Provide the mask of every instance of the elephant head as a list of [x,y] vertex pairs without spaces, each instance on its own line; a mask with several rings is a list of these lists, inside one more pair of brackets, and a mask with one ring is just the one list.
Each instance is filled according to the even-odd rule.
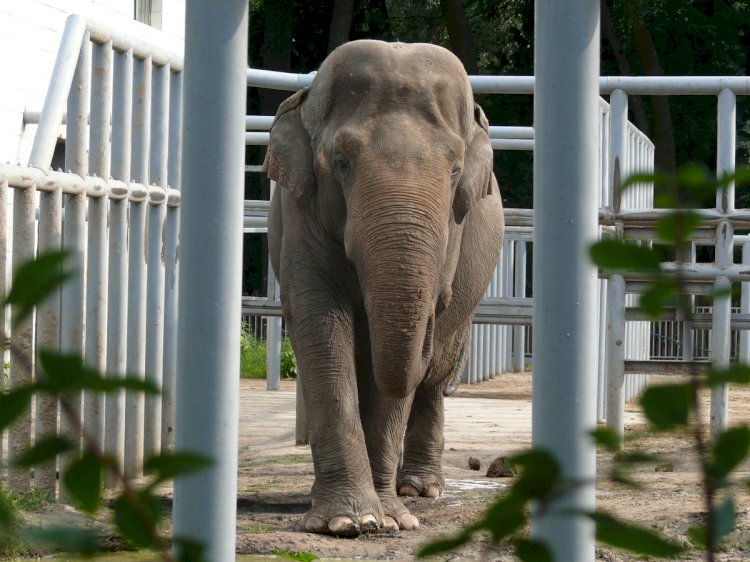
[[364,304],[369,324],[373,368],[377,385],[384,394],[396,398],[410,394],[423,377],[432,353],[435,318],[449,304],[464,220],[475,204],[492,190],[492,154],[483,113],[473,101],[470,84],[460,61],[448,51],[435,45],[388,43],[367,40],[348,43],[335,50],[324,62],[309,89],[299,91],[284,102],[278,110],[264,167],[268,175],[282,186],[282,195],[302,207],[314,233],[323,237],[352,264],[359,282],[356,297]]

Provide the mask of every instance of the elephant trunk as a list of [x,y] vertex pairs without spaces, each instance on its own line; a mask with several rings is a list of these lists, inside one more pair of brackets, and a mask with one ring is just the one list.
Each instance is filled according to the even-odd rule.
[[[355,232],[350,233],[351,247],[359,277],[369,324],[373,368],[376,383],[381,392],[394,399],[402,398],[412,393],[423,377],[432,354],[434,316],[439,270],[447,247],[447,231],[448,203],[423,196],[428,190],[405,190],[413,195],[408,199],[402,186],[399,190],[378,190],[389,194],[384,201],[369,200],[362,208],[362,217]],[[424,200],[414,200],[414,192]]]

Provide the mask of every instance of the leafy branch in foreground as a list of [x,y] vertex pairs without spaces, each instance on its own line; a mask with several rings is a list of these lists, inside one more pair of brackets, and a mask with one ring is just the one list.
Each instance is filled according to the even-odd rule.
[[[126,479],[115,458],[100,448],[96,439],[86,432],[71,400],[83,391],[91,393],[111,393],[126,390],[154,395],[160,392],[153,384],[137,376],[107,377],[87,365],[79,355],[43,350],[38,355],[36,381],[0,393],[0,433],[29,411],[32,395],[43,394],[56,397],[73,435],[50,435],[37,439],[33,446],[10,459],[12,468],[27,468],[51,461],[61,454],[72,455],[73,461],[61,470],[60,483],[80,511],[94,516],[103,506],[103,475],[107,470],[120,489],[111,506],[113,522],[120,536],[133,547],[155,550],[165,562],[174,560],[197,562],[203,559],[203,547],[190,539],[174,538],[176,558],[172,555],[169,542],[159,534],[163,515],[161,505],[155,494],[157,486],[166,481],[205,469],[211,464],[211,460],[197,454],[168,452],[146,459],[143,469],[149,477],[140,487]],[[5,304],[13,306],[12,326],[16,327],[32,313],[35,307],[56,290],[71,276],[64,266],[65,254],[60,251],[41,255],[18,269]],[[22,533],[31,542],[84,556],[91,556],[101,548],[98,532],[89,528],[49,527],[26,527]],[[0,493],[0,529],[17,529],[19,525],[11,501],[4,493]],[[14,354],[14,360],[29,361],[22,353]],[[82,436],[82,451],[77,436]]]
[[[705,550],[707,561],[712,562],[722,539],[733,529],[736,517],[735,505],[731,495],[732,482],[731,473],[750,453],[750,429],[745,426],[726,429],[709,440],[705,434],[705,417],[702,410],[701,392],[731,383],[750,384],[750,366],[735,364],[725,368],[711,367],[706,370],[692,362],[688,367],[689,381],[649,387],[640,398],[640,405],[652,431],[662,432],[686,429],[692,430],[693,448],[701,470],[705,523],[690,530],[689,534],[695,545]],[[630,177],[623,188],[643,181],[652,182],[658,189],[657,207],[672,209],[659,218],[655,228],[660,244],[677,249],[688,244],[702,224],[699,208],[733,183],[740,185],[750,183],[750,169],[742,168],[717,180],[700,166],[685,166],[673,177],[661,175],[646,175]],[[650,285],[640,297],[640,307],[655,321],[666,309],[673,308],[687,321],[693,318],[692,300],[687,289],[683,263],[678,262],[671,270],[663,269],[659,250],[610,239],[595,244],[591,251],[594,262],[602,269],[612,271],[634,270],[647,273],[650,277]],[[710,296],[729,298],[728,292],[715,289],[707,292]]]
[[[584,513],[563,510],[558,501],[579,486],[592,483],[564,481],[554,456],[545,451],[531,450],[510,458],[522,470],[506,493],[489,507],[483,517],[454,536],[434,541],[421,549],[417,556],[426,557],[454,550],[481,536],[487,536],[490,547],[510,543],[520,561],[550,562],[553,556],[547,546],[524,535],[532,509],[538,518],[553,513],[590,518],[595,524],[597,541],[642,556],[675,557],[684,552],[685,547],[652,529],[625,522],[606,512]],[[695,451],[701,467],[704,501],[707,517],[704,525],[691,530],[690,535],[695,545],[707,551],[707,561],[712,562],[719,543],[733,528],[736,515],[734,500],[727,492],[719,501],[717,496],[733,486],[732,471],[747,458],[750,448],[750,429],[744,426],[725,430],[710,443],[704,435],[700,398],[700,391],[728,383],[750,384],[750,367],[735,364],[726,369],[691,370],[689,381],[648,388],[639,400],[651,431],[664,432],[692,427]],[[750,169],[741,169],[716,181],[701,167],[689,166],[681,169],[675,177],[656,174],[638,175],[630,178],[622,189],[638,183],[652,183],[659,189],[656,206],[670,209],[657,222],[655,230],[662,246],[677,248],[689,241],[702,222],[698,208],[731,183],[744,184],[750,182]],[[654,319],[659,318],[665,309],[676,308],[689,320],[692,313],[692,304],[681,268],[663,268],[663,253],[657,249],[610,238],[594,244],[591,249],[592,261],[604,271],[624,273],[635,272],[648,279],[648,285],[641,295],[639,305]],[[598,445],[616,454],[614,467],[609,476],[614,483],[636,486],[628,474],[629,468],[644,462],[653,462],[655,457],[635,452],[622,452],[619,435],[608,429],[599,427],[590,434]]]

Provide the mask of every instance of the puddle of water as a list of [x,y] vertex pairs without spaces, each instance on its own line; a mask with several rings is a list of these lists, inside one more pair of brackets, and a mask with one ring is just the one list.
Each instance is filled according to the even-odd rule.
[[446,494],[450,494],[452,492],[462,492],[476,490],[489,490],[507,488],[507,484],[484,480],[464,480],[446,479]]

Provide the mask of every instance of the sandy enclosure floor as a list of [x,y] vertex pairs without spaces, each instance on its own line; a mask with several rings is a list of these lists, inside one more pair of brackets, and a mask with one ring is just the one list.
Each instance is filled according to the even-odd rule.
[[[341,539],[299,532],[298,526],[310,502],[309,492],[313,479],[313,467],[309,447],[294,445],[294,381],[284,381],[280,391],[265,391],[265,381],[242,380],[237,545],[238,553],[267,554],[278,548],[291,551],[304,550],[324,558],[410,560],[418,547],[434,537],[453,533],[480,516],[493,499],[504,493],[507,479],[485,477],[486,468],[494,458],[514,453],[531,445],[531,375],[525,374],[500,376],[491,381],[470,387],[464,386],[446,401],[446,445],[444,467],[448,482],[446,493],[439,499],[407,499],[405,503],[422,523],[417,531],[400,533],[396,536],[373,536],[354,539]],[[697,467],[691,455],[690,438],[686,435],[654,436],[639,436],[627,444],[627,449],[662,454],[673,467],[673,472],[656,471],[656,463],[640,466],[635,474],[644,489],[635,491],[614,485],[600,477],[597,487],[598,506],[631,521],[657,528],[677,540],[687,541],[686,530],[703,517]],[[719,560],[750,560],[750,499],[745,491],[737,493],[738,527],[729,537]],[[750,389],[732,389],[730,393],[730,424],[750,423]],[[513,560],[507,549],[488,551],[486,545],[476,543],[444,559]],[[645,424],[636,407],[629,404],[626,414],[626,435],[638,435]],[[597,548],[597,559],[604,561],[639,560],[606,548]],[[599,473],[604,474],[612,461],[610,453],[598,453]],[[479,472],[468,468],[468,457],[477,457],[482,464]],[[702,560],[700,553],[692,552],[682,560]],[[749,466],[743,466],[740,475],[747,479]]]

